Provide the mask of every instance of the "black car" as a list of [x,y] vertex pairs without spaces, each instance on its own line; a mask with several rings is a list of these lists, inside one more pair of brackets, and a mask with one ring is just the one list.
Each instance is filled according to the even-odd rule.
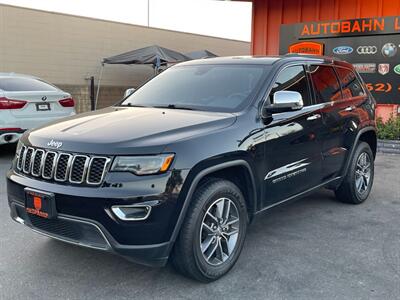
[[240,254],[248,225],[257,214],[289,201],[302,197],[320,188],[333,189],[340,201],[358,205],[367,199],[372,186],[376,148],[375,101],[351,64],[326,57],[289,55],[273,57],[235,57],[200,60],[182,63],[168,69],[145,84],[119,103],[108,108],[67,118],[25,133],[21,139],[11,168],[7,175],[8,199],[12,218],[37,232],[62,241],[116,253],[132,261],[152,266],[164,266],[169,259],[184,274],[201,281],[211,281],[219,278],[232,268]]

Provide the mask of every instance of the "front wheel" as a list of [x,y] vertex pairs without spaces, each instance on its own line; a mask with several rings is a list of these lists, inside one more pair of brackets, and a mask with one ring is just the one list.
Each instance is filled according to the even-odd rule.
[[172,256],[173,263],[177,270],[186,275],[200,281],[207,282],[213,281],[221,277],[231,269],[237,260],[241,251],[245,238],[248,219],[246,205],[244,198],[239,188],[233,183],[229,181],[221,179],[211,179],[200,186],[196,191],[194,195],[189,208],[179,236],[176,242]]
[[354,204],[359,204],[365,201],[368,197],[372,188],[374,176],[374,157],[370,147],[366,142],[360,142],[357,146],[351,161],[347,174],[339,188],[335,191],[337,199],[343,202]]

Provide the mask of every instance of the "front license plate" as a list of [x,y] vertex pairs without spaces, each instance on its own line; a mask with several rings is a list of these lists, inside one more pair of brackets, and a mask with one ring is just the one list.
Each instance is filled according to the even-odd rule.
[[28,213],[44,218],[52,218],[56,217],[56,213],[55,202],[54,194],[45,192],[38,191],[27,188],[25,190],[25,208]]
[[49,111],[50,109],[50,104],[48,103],[36,103],[36,107],[37,111]]

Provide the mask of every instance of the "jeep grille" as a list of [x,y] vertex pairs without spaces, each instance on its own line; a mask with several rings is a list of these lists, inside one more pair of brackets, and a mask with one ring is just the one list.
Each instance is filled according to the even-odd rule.
[[16,166],[18,171],[25,174],[51,181],[62,182],[76,184],[98,185],[102,183],[111,161],[109,157],[96,156],[58,152],[30,147],[22,146],[17,156]]

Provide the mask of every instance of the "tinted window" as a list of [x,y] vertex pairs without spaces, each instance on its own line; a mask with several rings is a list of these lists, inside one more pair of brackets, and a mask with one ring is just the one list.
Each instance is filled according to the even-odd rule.
[[279,73],[277,78],[274,84],[270,94],[270,100],[273,104],[273,94],[278,91],[294,91],[298,92],[302,95],[304,106],[311,105],[310,97],[308,84],[305,72],[303,66],[292,66],[284,69]]
[[4,90],[5,91],[57,91],[57,88],[43,81],[31,78],[0,78],[0,89]]
[[339,68],[336,68],[341,84],[342,88],[343,98],[348,98],[365,95],[364,94],[364,90],[363,92],[362,86],[355,74],[351,70],[343,68],[337,67]]
[[341,93],[338,80],[335,73],[333,68],[328,66],[315,66],[310,66],[310,71],[312,82],[313,82],[316,99],[317,103],[328,102],[333,101],[341,99]]
[[228,112],[238,111],[246,105],[257,90],[264,73],[269,71],[269,67],[258,65],[193,65],[191,66],[177,66],[168,69],[151,80],[123,101],[121,105],[162,106],[172,105],[202,110]]

